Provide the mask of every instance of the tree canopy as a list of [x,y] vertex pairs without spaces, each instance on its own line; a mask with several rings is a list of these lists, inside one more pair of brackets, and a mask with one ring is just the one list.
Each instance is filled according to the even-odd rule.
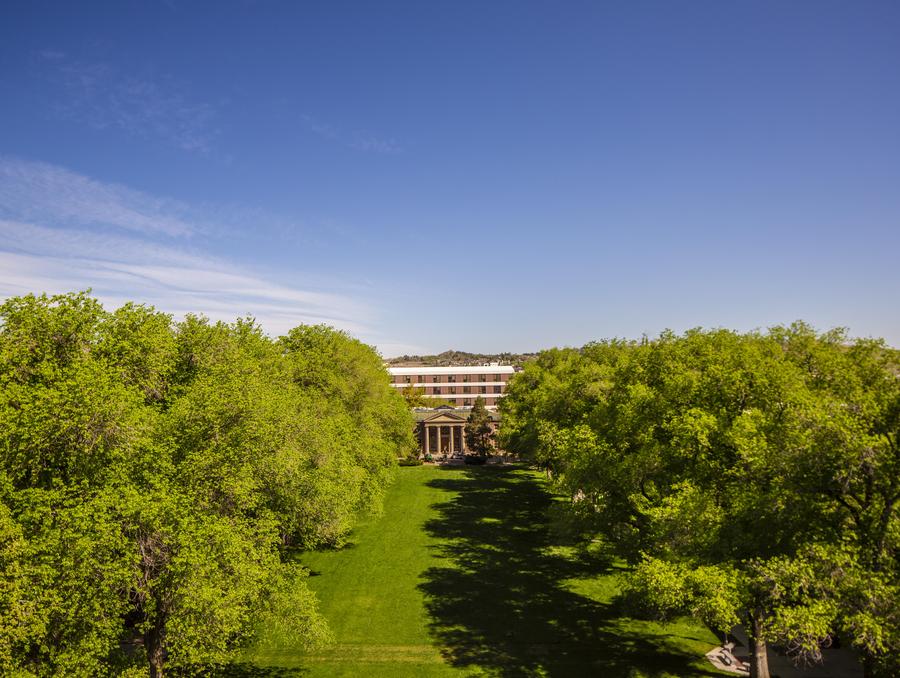
[[868,675],[895,675],[899,667],[889,648],[898,646],[900,628],[898,570],[900,478],[898,353],[879,340],[850,341],[841,330],[820,334],[801,323],[763,333],[740,334],[723,330],[664,334],[654,341],[593,343],[580,350],[547,350],[512,380],[501,406],[503,447],[536,460],[571,498],[570,511],[590,532],[601,533],[634,567],[630,588],[631,598],[660,615],[691,613],[723,631],[743,622],[754,644],[753,676],[768,676],[765,641],[780,643],[800,661],[820,659],[820,651],[838,632],[861,650]]
[[[411,418],[402,397],[391,388],[378,354],[342,332],[321,326],[296,328],[278,340],[269,339],[251,318],[217,324],[193,315],[180,322],[147,306],[128,304],[110,313],[86,293],[10,298],[0,308],[0,673],[41,676],[114,675],[145,663],[154,676],[162,676],[165,665],[188,666],[221,662],[266,627],[266,619],[292,620],[282,634],[293,634],[299,643],[316,644],[328,636],[301,568],[292,564],[290,549],[340,543],[361,510],[377,510],[397,458],[413,449]],[[277,614],[288,605],[292,615]]]
[[486,457],[494,447],[494,434],[491,417],[486,408],[483,397],[478,396],[475,401],[465,424],[464,431],[467,447],[479,456]]

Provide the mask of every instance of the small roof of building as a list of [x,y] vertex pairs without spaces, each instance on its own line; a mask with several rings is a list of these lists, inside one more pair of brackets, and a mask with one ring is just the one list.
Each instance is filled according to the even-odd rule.
[[510,365],[486,364],[488,365],[474,366],[408,367],[388,367],[388,372],[393,375],[438,375],[461,374],[483,374],[487,373],[496,374],[514,374],[515,368]]
[[[459,417],[463,421],[467,419],[473,407],[463,407],[441,406],[434,408],[414,408],[412,412],[416,422],[421,422],[443,414]],[[497,422],[501,421],[501,417],[498,411],[488,409],[487,411],[492,421]]]

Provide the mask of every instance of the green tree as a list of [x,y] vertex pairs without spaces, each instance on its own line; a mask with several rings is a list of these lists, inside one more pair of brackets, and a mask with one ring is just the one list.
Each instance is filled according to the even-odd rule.
[[424,388],[416,388],[412,383],[399,390],[409,408],[434,408],[442,406],[453,406],[448,400],[442,398],[426,397]]
[[485,406],[483,398],[480,396],[476,398],[465,425],[464,432],[467,447],[478,455],[486,458],[494,448],[494,434],[491,417]]
[[31,295],[7,300],[0,308],[0,448],[2,500],[7,518],[15,523],[5,551],[4,586],[0,587],[0,662],[4,673],[20,668],[48,675],[93,675],[109,672],[122,658],[116,655],[122,620],[128,609],[127,593],[132,583],[134,552],[122,531],[120,519],[122,486],[129,464],[152,445],[154,415],[138,385],[124,383],[121,374],[97,348],[116,323],[85,293],[52,297]]
[[867,676],[900,674],[900,664],[893,650],[900,642],[900,450],[900,354],[880,340],[849,341],[842,329],[819,335],[806,324],[797,323],[787,328],[774,328],[773,333],[782,346],[787,359],[800,370],[819,407],[810,427],[810,453],[796,463],[797,484],[824,498],[822,510],[836,530],[830,549],[820,549],[819,556],[823,594],[838,601],[839,629],[862,651]]
[[360,509],[376,510],[396,460],[413,445],[410,415],[401,397],[391,389],[377,353],[343,334],[327,328],[298,328],[282,341],[271,341],[250,318],[226,325],[191,316],[180,323],[145,306],[128,304],[110,314],[85,292],[52,297],[31,295],[6,300],[0,312],[0,672],[48,676],[110,675],[133,664],[137,655],[122,652],[121,641],[139,637],[152,676],[162,676],[166,667],[223,662],[243,643],[274,626],[303,645],[319,643],[328,635],[302,571],[290,562],[290,548],[339,543]]
[[[878,342],[848,342],[839,332],[818,336],[804,325],[760,334],[691,331],[680,337],[667,332],[656,340],[637,343],[607,342],[543,354],[512,381],[503,404],[503,438],[512,450],[530,453],[570,495],[572,512],[602,534],[635,566],[631,596],[652,605],[658,614],[692,613],[718,625],[741,619],[754,643],[753,676],[767,676],[765,641],[778,641],[799,657],[818,658],[820,646],[840,627],[866,652],[875,652],[874,667],[889,661],[884,650],[897,625],[886,605],[863,593],[867,580],[879,596],[894,596],[890,582],[896,583],[896,461],[897,370],[885,364],[894,353]],[[714,583],[732,581],[730,589]]]
[[309,532],[304,533],[305,546],[340,543],[359,511],[378,511],[386,487],[393,477],[397,456],[409,456],[416,448],[413,417],[402,396],[392,387],[382,359],[375,350],[343,332],[323,326],[301,326],[292,330],[278,342],[286,358],[291,379],[311,402],[315,403],[314,422],[327,423],[333,428],[322,427],[329,437],[320,440],[314,463],[318,466],[318,476],[328,479],[318,485],[323,489],[314,519],[306,527],[315,526],[317,533],[311,541]]

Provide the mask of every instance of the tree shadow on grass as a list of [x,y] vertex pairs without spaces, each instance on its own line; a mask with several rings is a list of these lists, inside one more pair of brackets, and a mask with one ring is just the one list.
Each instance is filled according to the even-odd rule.
[[539,482],[519,468],[488,467],[454,470],[445,477],[430,481],[429,486],[457,493],[450,501],[437,506],[439,515],[424,526],[430,535],[441,540],[438,554],[451,560],[454,566],[429,568],[419,587],[425,594],[431,632],[440,645],[446,661],[456,667],[475,669],[497,676],[623,676],[636,675],[713,676],[720,674],[695,668],[690,663],[698,658],[667,647],[664,637],[629,632],[617,625],[621,616],[615,605],[601,603],[563,588],[565,579],[609,573],[613,566],[598,555],[572,558],[570,553],[555,552],[553,547],[566,545],[548,527],[547,513],[554,499]]

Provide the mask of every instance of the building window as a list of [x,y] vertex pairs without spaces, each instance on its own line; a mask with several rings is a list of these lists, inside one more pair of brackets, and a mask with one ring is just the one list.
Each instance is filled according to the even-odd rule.
[[410,384],[411,382],[411,378],[410,376],[406,376],[405,379],[405,383]]
[[456,387],[449,387],[449,393],[451,394],[455,394],[456,392]]
[[480,393],[485,394],[487,393],[487,387],[485,386],[481,386],[480,389]]
[[487,380],[485,375],[481,374],[483,375],[479,375],[479,381],[483,382]]
[[433,388],[432,389],[432,393],[436,395],[440,395],[442,392],[440,387],[435,387]]
[[433,376],[432,378],[432,382],[435,383],[440,383],[440,376]]
[[417,377],[417,381],[420,383],[424,383],[425,379],[425,377],[421,375],[418,375]]
[[469,382],[469,376],[467,375],[463,375],[462,381],[465,382]]
[[448,376],[448,383],[455,383],[456,381],[456,375],[451,375],[453,374],[449,375]]
[[463,393],[466,394],[471,393],[471,387],[469,386],[464,386],[463,389]]
[[497,374],[493,375],[492,376],[492,381],[501,381],[501,375]]
[[464,405],[467,406],[471,406],[472,404],[472,400],[471,398],[468,398],[464,399]]
[[496,395],[497,394],[501,393],[502,389],[502,387],[498,385],[496,385],[493,387],[493,391]]

